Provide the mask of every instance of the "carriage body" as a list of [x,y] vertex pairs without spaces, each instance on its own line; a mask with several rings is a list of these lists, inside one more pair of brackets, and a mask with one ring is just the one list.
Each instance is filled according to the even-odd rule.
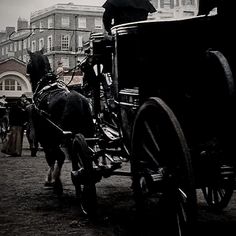
[[[123,128],[125,134],[127,145],[131,148],[132,144],[131,137],[133,125],[137,104],[142,105],[149,97],[159,97],[171,108],[180,123],[186,138],[189,147],[192,152],[192,156],[196,157],[194,160],[199,167],[198,159],[201,153],[206,151],[209,146],[225,140],[224,147],[229,152],[233,153],[233,145],[230,139],[235,136],[233,104],[234,85],[232,79],[226,76],[225,66],[214,58],[209,51],[219,51],[226,55],[229,47],[227,38],[222,41],[221,31],[218,16],[200,16],[198,17],[188,18],[179,20],[157,21],[150,21],[126,24],[118,26],[113,28],[113,35],[115,39],[115,44],[113,74],[116,96],[120,104],[121,116]],[[130,92],[131,102],[127,102],[126,90]]]
[[[102,177],[108,177],[115,174],[132,176],[132,187],[136,204],[143,214],[146,207],[156,210],[151,206],[156,203],[164,210],[168,223],[173,223],[175,235],[189,235],[187,228],[195,218],[196,208],[196,188],[201,188],[209,206],[219,209],[226,207],[233,193],[234,181],[234,169],[231,156],[234,157],[235,126],[235,93],[233,76],[234,70],[233,65],[234,47],[231,51],[232,39],[221,37],[224,27],[217,16],[208,17],[200,16],[186,19],[162,21],[146,21],[130,23],[117,26],[112,29],[113,39],[108,39],[100,34],[93,34],[91,38],[92,54],[95,64],[88,64],[92,69],[96,64],[98,73],[92,73],[95,80],[94,87],[94,118],[90,112],[90,108],[87,99],[82,96],[88,117],[84,119],[91,118],[91,124],[86,123],[82,128],[94,127],[95,134],[91,137],[79,133],[82,129],[65,131],[40,110],[38,112],[50,126],[60,132],[60,140],[67,148],[72,161],[72,168],[71,177],[84,212],[93,215],[96,210],[96,191],[95,184],[100,181]],[[101,81],[105,78],[103,73],[112,73],[112,86],[108,88],[113,93],[116,106],[112,107],[107,106],[110,114],[101,109]],[[121,167],[121,163],[130,159],[131,173],[123,173],[115,171]],[[74,119],[74,124],[69,117],[65,123],[73,126],[77,124],[85,110],[81,109],[76,113],[80,117]],[[63,93],[68,94],[67,89],[62,89]],[[45,86],[40,91],[45,92]],[[42,57],[41,51],[37,56]],[[170,232],[165,234],[174,235]]]
[[[108,40],[100,35],[94,35],[92,41],[93,53],[101,63],[112,58],[111,70],[113,81],[113,90],[116,102],[119,108],[119,116],[123,141],[130,154],[134,193],[137,205],[144,204],[147,193],[142,191],[151,192],[158,187],[159,182],[168,182],[164,191],[173,187],[173,182],[178,191],[172,193],[173,202],[177,199],[185,198],[180,205],[186,211],[182,217],[187,221],[193,217],[196,206],[196,189],[202,189],[208,205],[213,208],[222,208],[226,207],[233,193],[234,177],[235,134],[236,134],[234,105],[235,93],[233,75],[234,71],[233,60],[235,50],[232,38],[228,36],[223,21],[217,16],[200,16],[178,20],[150,21],[135,22],[116,26],[112,28],[113,42]],[[169,176],[167,181],[163,170],[167,170]],[[181,192],[181,198],[177,192]]]

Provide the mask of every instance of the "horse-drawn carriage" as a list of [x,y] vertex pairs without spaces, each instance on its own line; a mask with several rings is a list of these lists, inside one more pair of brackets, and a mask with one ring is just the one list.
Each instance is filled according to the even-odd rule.
[[[184,235],[186,227],[195,219],[197,199],[195,189],[202,189],[207,204],[214,209],[221,209],[227,206],[233,193],[235,172],[234,168],[235,144],[235,89],[232,70],[233,66],[232,53],[227,61],[228,48],[227,41],[219,36],[219,20],[217,16],[206,17],[201,16],[186,19],[162,21],[147,21],[131,23],[117,26],[112,29],[113,38],[112,42],[98,33],[91,36],[92,55],[95,59],[98,73],[97,77],[98,81],[95,96],[95,104],[100,106],[100,89],[104,82],[100,64],[112,66],[111,72],[113,83],[110,88],[113,92],[115,107],[109,107],[108,118],[104,118],[104,110],[97,108],[94,118],[95,131],[93,136],[65,132],[50,121],[50,116],[45,115],[49,123],[64,135],[63,139],[69,147],[69,154],[72,160],[72,180],[75,186],[77,194],[80,198],[83,210],[89,214],[93,214],[96,210],[96,184],[103,177],[107,177],[116,174],[132,176],[132,187],[137,208],[143,212],[154,203],[166,204],[166,209],[173,217],[177,235]],[[130,159],[131,173],[116,172],[126,160]],[[45,87],[38,89],[42,96]],[[38,110],[41,116],[45,116],[42,111]],[[46,89],[51,91],[52,87]]]

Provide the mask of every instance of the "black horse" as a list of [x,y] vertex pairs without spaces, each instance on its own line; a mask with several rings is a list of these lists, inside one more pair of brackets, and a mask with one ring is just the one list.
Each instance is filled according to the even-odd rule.
[[36,135],[45,153],[45,156],[49,167],[49,171],[47,175],[45,184],[48,185],[52,184],[57,193],[62,193],[63,188],[60,179],[61,168],[62,168],[65,158],[65,154],[69,154],[72,162],[72,170],[76,171],[79,168],[76,160],[73,160],[71,153],[73,152],[72,147],[72,141],[74,136],[79,133],[86,137],[92,137],[94,133],[94,127],[91,110],[87,98],[75,91],[71,91],[61,82],[57,81],[57,77],[51,70],[48,58],[43,54],[43,50],[34,52],[28,51],[30,58],[27,68],[33,92],[34,111],[32,113],[32,119]]

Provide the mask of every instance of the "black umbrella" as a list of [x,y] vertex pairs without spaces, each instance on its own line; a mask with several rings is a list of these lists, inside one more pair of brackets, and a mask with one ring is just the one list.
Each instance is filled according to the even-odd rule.
[[147,11],[148,12],[152,13],[156,11],[156,10],[152,4],[151,4],[149,0],[107,0],[103,5],[104,9],[105,8],[109,7],[109,5],[112,5],[118,8],[122,7],[122,8],[126,7],[130,7],[139,9],[143,9]]

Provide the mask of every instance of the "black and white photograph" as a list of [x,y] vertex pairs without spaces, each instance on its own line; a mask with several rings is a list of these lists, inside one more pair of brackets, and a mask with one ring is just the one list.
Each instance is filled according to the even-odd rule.
[[0,236],[65,236],[69,235],[88,236],[229,236],[236,233],[236,142],[236,63],[235,4],[232,0],[25,0],[0,0]]

